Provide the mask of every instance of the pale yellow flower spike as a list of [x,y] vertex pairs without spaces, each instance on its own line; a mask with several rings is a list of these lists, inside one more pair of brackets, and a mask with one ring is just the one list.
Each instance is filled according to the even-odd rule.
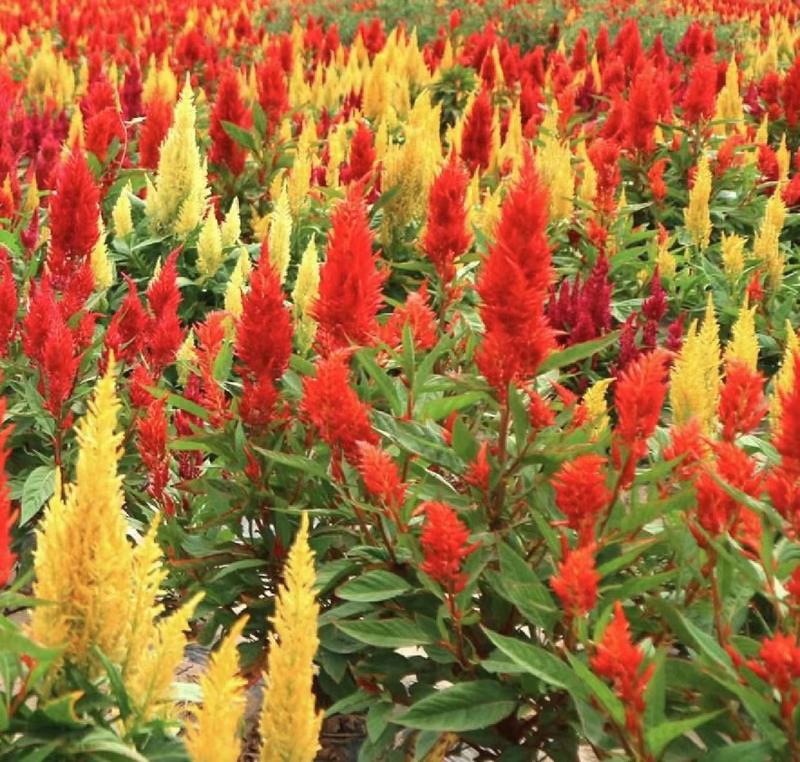
[[698,162],[694,184],[689,194],[689,203],[684,212],[685,225],[690,234],[695,245],[700,249],[705,249],[709,244],[712,227],[709,210],[712,179],[707,156],[702,156]]
[[292,218],[286,185],[284,183],[270,218],[270,224],[268,236],[268,244],[270,260],[279,276],[281,283],[284,283],[291,259]]
[[786,217],[786,207],[782,199],[780,192],[776,190],[767,202],[764,216],[761,227],[757,233],[753,246],[753,252],[755,257],[763,261],[766,267],[769,287],[773,289],[779,288],[782,282],[785,261],[785,257],[780,248],[780,237]]
[[239,674],[240,670],[237,645],[247,621],[246,617],[236,622],[211,659],[205,674],[201,677],[202,705],[193,712],[194,722],[189,724],[186,733],[185,743],[191,762],[237,762],[241,752],[240,727],[243,719],[246,701],[246,682]]
[[298,339],[300,346],[305,349],[309,349],[313,343],[316,334],[317,324],[312,315],[312,310],[319,294],[319,263],[315,241],[312,237],[303,253],[298,271],[294,289],[292,293],[293,311]]
[[90,263],[95,283],[96,288],[102,291],[110,287],[113,282],[113,270],[106,242],[106,232],[101,215],[98,220],[98,238],[91,252],[90,259]]
[[250,266],[249,255],[246,249],[242,248],[236,265],[232,273],[225,291],[224,300],[225,310],[230,313],[233,317],[238,319],[241,315],[243,310],[243,292],[250,270]]
[[222,246],[226,249],[237,244],[241,236],[241,226],[240,207],[238,198],[234,198],[220,228],[222,242]]
[[223,261],[223,243],[221,233],[214,210],[210,209],[207,214],[198,238],[197,249],[197,265],[200,275],[205,279],[212,277],[217,272]]
[[743,363],[754,372],[757,368],[759,346],[755,326],[755,318],[756,306],[750,307],[746,298],[740,310],[737,319],[733,327],[731,337],[725,349],[725,363],[735,360]]
[[795,381],[795,366],[794,357],[800,349],[800,341],[790,322],[786,320],[786,327],[787,338],[781,365],[779,371],[775,374],[769,404],[769,417],[772,430],[776,431],[780,423],[782,412],[781,394],[790,391]]
[[37,548],[34,555],[35,597],[52,603],[32,609],[31,632],[34,640],[44,646],[65,646],[64,658],[90,674],[98,672],[100,668],[93,653],[95,645],[112,661],[121,663],[126,653],[126,635],[132,608],[131,575],[133,552],[126,538],[127,524],[124,511],[121,479],[117,472],[122,435],[115,431],[120,404],[115,393],[115,373],[112,360],[107,371],[98,382],[87,413],[77,427],[78,453],[75,484],[67,488],[64,501],[57,489],[37,533]]
[[186,646],[186,632],[191,618],[198,604],[203,597],[203,593],[198,593],[167,618],[159,620],[154,629],[149,647],[133,667],[130,676],[126,678],[126,686],[131,696],[136,714],[142,720],[147,720],[157,717],[168,719],[174,717],[176,710],[171,689],[175,674],[182,660]]
[[121,192],[112,210],[112,217],[114,225],[114,232],[117,238],[125,238],[132,232],[134,228],[132,216],[132,208],[129,196],[131,189],[130,183],[126,183]]
[[174,111],[173,122],[161,147],[155,184],[148,182],[146,214],[155,233],[175,233],[185,236],[197,226],[204,216],[209,192],[207,184],[207,171],[205,162],[201,158],[196,136],[196,115],[191,87],[188,78]]
[[723,266],[724,271],[730,280],[736,280],[743,272],[745,263],[744,248],[747,240],[743,237],[735,234],[728,235],[723,232],[721,242],[721,247]]
[[157,513],[142,542],[133,550],[132,567],[132,599],[131,612],[126,635],[127,647],[122,669],[123,679],[128,679],[141,663],[154,638],[157,620],[163,612],[163,607],[158,599],[161,593],[161,587],[167,576],[167,572],[162,563],[162,555],[157,539],[157,532],[161,517]]
[[285,583],[279,588],[269,650],[265,692],[260,721],[261,747],[260,762],[313,762],[319,747],[319,735],[324,714],[315,710],[315,699],[312,689],[314,670],[313,662],[318,647],[317,626],[319,607],[315,599],[314,587],[315,581],[314,556],[308,543],[308,516],[304,512],[296,539],[289,553],[285,569]]
[[608,427],[609,421],[608,410],[605,397],[607,389],[612,383],[614,379],[600,379],[593,384],[586,392],[583,398],[583,402],[587,415],[588,420],[592,425],[592,434],[595,438],[604,432]]
[[682,348],[673,366],[670,376],[670,401],[675,423],[682,424],[695,417],[705,433],[710,433],[714,425],[721,381],[720,372],[720,357],[719,328],[715,317],[712,298],[710,293],[702,328],[699,332],[696,320],[691,324]]

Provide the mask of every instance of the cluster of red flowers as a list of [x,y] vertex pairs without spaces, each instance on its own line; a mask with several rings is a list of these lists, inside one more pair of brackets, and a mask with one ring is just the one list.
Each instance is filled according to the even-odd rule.
[[451,506],[442,502],[430,501],[421,504],[417,510],[425,516],[421,538],[424,560],[420,569],[439,583],[451,596],[463,589],[468,577],[462,570],[463,561],[479,547],[478,543],[469,544],[469,531]]
[[531,157],[527,156],[521,170],[519,179],[509,191],[504,202],[494,241],[485,260],[477,285],[477,290],[482,299],[481,314],[484,324],[484,338],[477,356],[478,367],[501,398],[505,398],[509,384],[513,381],[526,381],[531,378],[553,345],[553,333],[544,312],[545,301],[552,276],[550,251],[545,231],[548,212],[548,195],[536,172]]

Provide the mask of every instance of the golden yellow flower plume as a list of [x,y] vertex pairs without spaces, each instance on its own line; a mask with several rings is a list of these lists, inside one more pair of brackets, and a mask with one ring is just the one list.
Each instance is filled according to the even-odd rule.
[[308,543],[308,517],[304,512],[296,539],[289,553],[285,569],[285,584],[279,588],[269,650],[265,692],[260,721],[260,732],[263,740],[260,755],[260,762],[313,762],[319,747],[319,736],[323,715],[315,710],[315,700],[312,688],[314,670],[313,661],[318,647],[317,624],[319,609],[313,588],[315,581],[314,556]]
[[95,649],[122,667],[122,676],[133,703],[134,716],[143,719],[172,712],[170,690],[175,671],[183,655],[186,625],[201,595],[197,595],[170,617],[161,617],[160,588],[165,576],[154,524],[136,550],[128,543],[121,478],[117,471],[121,453],[122,434],[115,431],[120,404],[115,392],[115,375],[113,358],[105,375],[98,382],[87,414],[77,427],[78,452],[75,483],[67,487],[63,497],[60,479],[37,535],[37,548],[34,555],[35,596],[50,603],[34,609],[30,628],[33,639],[45,646],[64,646],[63,659],[92,677],[103,670]]
[[201,159],[195,130],[196,115],[191,87],[188,78],[174,111],[173,122],[161,147],[155,183],[148,182],[146,205],[146,213],[154,232],[186,235],[198,225],[204,216],[208,195],[206,163]]
[[685,225],[690,234],[695,245],[700,249],[705,249],[709,244],[712,227],[709,210],[709,205],[712,181],[708,158],[702,155],[698,162],[694,184],[690,190],[688,207],[684,210]]
[[238,762],[241,750],[240,727],[243,719],[246,700],[245,691],[246,681],[240,676],[237,645],[248,619],[242,618],[234,624],[230,631],[210,660],[210,664],[200,681],[202,693],[202,705],[193,712],[193,722],[188,726],[185,743],[192,762]]
[[126,538],[127,526],[124,513],[121,478],[117,472],[122,435],[115,431],[120,404],[114,390],[114,372],[111,368],[98,383],[87,414],[77,427],[78,453],[75,484],[68,486],[64,498],[59,483],[37,534],[37,548],[34,555],[34,596],[52,604],[34,608],[31,622],[32,637],[44,646],[65,646],[64,658],[90,674],[100,669],[92,650],[96,646],[113,661],[120,663],[126,652],[126,634],[132,606],[131,577],[133,550]]
[[702,327],[698,332],[697,321],[693,321],[689,329],[684,343],[671,371],[669,396],[675,424],[683,424],[695,417],[705,433],[710,433],[715,419],[721,381],[720,372],[720,355],[719,328],[715,317],[713,301],[710,293]]

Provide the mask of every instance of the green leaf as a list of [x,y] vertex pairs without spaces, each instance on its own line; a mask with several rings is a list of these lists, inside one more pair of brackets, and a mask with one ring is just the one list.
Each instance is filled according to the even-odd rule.
[[574,364],[592,356],[615,343],[619,336],[619,331],[613,331],[602,337],[570,346],[563,350],[551,353],[541,364],[538,373],[540,374]]
[[75,691],[57,697],[41,706],[40,710],[45,717],[53,723],[61,728],[78,728],[83,727],[86,723],[79,718],[75,710],[75,705],[82,695],[82,691]]
[[715,750],[705,753],[702,758],[704,762],[767,762],[774,759],[770,744],[765,741],[746,741],[748,742],[737,743]]
[[228,136],[241,146],[255,153],[258,151],[256,142],[251,132],[231,122],[222,120],[221,124]]
[[403,404],[392,379],[377,363],[374,358],[372,350],[362,350],[356,353],[356,358],[359,364],[375,383],[383,396],[389,404],[392,413],[398,416],[403,414]]
[[232,573],[243,570],[255,569],[266,565],[267,561],[263,559],[258,559],[250,558],[225,564],[223,568],[218,571],[209,581],[211,583],[216,582]]
[[403,715],[397,720],[399,724],[421,730],[460,732],[490,727],[513,712],[517,703],[515,693],[508,687],[499,682],[491,680],[480,680],[472,682],[457,684],[430,694],[418,701]]
[[646,740],[651,752],[658,758],[672,741],[716,717],[726,710],[718,710],[700,715],[679,720],[668,720],[646,731]]
[[567,690],[575,697],[588,700],[589,695],[585,686],[571,668],[551,653],[533,644],[524,642],[515,638],[507,637],[484,628],[485,633],[489,639],[498,649],[515,663],[534,676],[555,687]]
[[386,600],[398,596],[410,589],[409,583],[397,575],[384,570],[373,570],[365,573],[358,577],[347,582],[337,590],[337,595],[344,600],[360,602],[376,602]]
[[21,499],[20,525],[23,526],[35,516],[52,496],[54,492],[56,469],[50,465],[43,465],[35,468],[30,472],[23,485]]
[[70,750],[74,755],[78,753],[92,755],[88,758],[97,760],[104,759],[111,759],[130,760],[134,762],[148,762],[148,760],[127,744],[120,738],[110,731],[98,728],[89,733],[80,740],[70,746]]
[[399,618],[379,620],[365,620],[349,622],[337,622],[336,626],[347,635],[365,644],[378,647],[395,648],[410,647],[432,643],[432,638],[413,621]]
[[484,392],[471,391],[452,396],[429,400],[424,403],[419,413],[420,419],[432,419],[438,421],[446,418],[452,413],[463,409],[472,405],[481,400],[487,398]]
[[304,472],[312,476],[320,478],[327,478],[327,472],[324,466],[317,462],[307,457],[299,455],[264,449],[259,447],[253,447],[253,449],[264,455],[271,461],[290,468]]
[[548,590],[526,561],[522,558],[507,544],[501,544],[498,550],[502,588],[505,597],[518,608],[520,612],[532,623],[549,631],[559,619],[560,615]]

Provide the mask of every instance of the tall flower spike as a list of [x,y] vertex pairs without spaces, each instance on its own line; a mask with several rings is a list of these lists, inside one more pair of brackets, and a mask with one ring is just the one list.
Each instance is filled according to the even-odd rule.
[[372,250],[373,237],[369,227],[366,209],[359,184],[353,184],[348,192],[347,198],[337,206],[332,215],[332,226],[328,236],[326,261],[320,271],[319,297],[312,309],[313,316],[318,322],[317,342],[324,354],[354,344],[368,343],[376,333],[377,327],[376,315],[383,302],[382,288],[385,277],[377,268],[377,257]]
[[642,733],[642,716],[645,709],[645,692],[653,672],[653,664],[642,669],[644,662],[644,654],[632,641],[628,622],[620,602],[616,600],[614,619],[607,625],[595,654],[590,661],[592,669],[596,674],[609,680],[613,684],[615,692],[625,706],[626,722],[627,729],[633,733]]
[[693,185],[689,193],[689,202],[687,207],[684,211],[684,221],[695,245],[700,249],[705,249],[709,244],[712,227],[709,210],[709,205],[712,181],[708,158],[704,154],[698,162]]
[[442,502],[429,501],[422,504],[417,510],[426,516],[421,537],[424,560],[420,568],[426,574],[438,582],[450,596],[462,591],[468,577],[462,570],[463,561],[479,547],[478,543],[468,544],[469,530],[459,518],[451,506]]
[[292,294],[293,314],[298,342],[302,350],[308,350],[313,344],[317,329],[317,324],[313,316],[314,306],[319,296],[320,280],[320,270],[315,240],[312,236],[303,252]]
[[[251,277],[251,289],[243,299],[241,316],[237,323],[235,354],[240,362],[239,371],[245,381],[241,405],[242,418],[252,426],[264,425],[269,422],[277,396],[276,385],[288,367],[292,346],[292,328],[290,315],[284,303],[283,294],[277,274],[273,268],[269,257],[262,257]],[[269,325],[270,329],[265,332],[264,325]]]
[[800,350],[800,342],[788,318],[786,324],[786,344],[779,369],[773,378],[773,388],[769,403],[770,424],[773,431],[777,429],[782,411],[782,395],[787,393],[793,388],[795,367],[794,357]]
[[132,550],[126,539],[127,525],[123,508],[122,484],[117,468],[121,453],[122,434],[115,431],[120,404],[114,391],[115,375],[112,362],[107,373],[99,380],[86,417],[79,424],[77,434],[79,448],[75,484],[67,488],[65,500],[58,487],[38,531],[34,563],[36,576],[34,595],[53,604],[34,608],[31,624],[32,635],[37,642],[45,646],[65,645],[64,658],[89,672],[99,667],[92,649],[96,646],[109,658],[121,664],[125,656],[125,637],[131,611],[131,582]]
[[248,619],[242,618],[233,625],[228,634],[210,660],[210,664],[201,678],[202,705],[193,712],[193,720],[187,728],[185,744],[192,762],[237,762],[241,752],[240,728],[244,715],[246,700],[245,688],[246,683],[239,673],[238,643]]
[[[13,425],[8,425],[0,429],[0,588],[7,584],[11,576],[12,570],[16,557],[11,548],[11,529],[14,518],[11,507],[10,495],[6,470],[6,463],[9,453],[7,445],[8,439],[13,429]],[[5,417],[6,407],[5,398],[0,398],[0,421]]]
[[731,338],[726,346],[724,358],[726,365],[732,361],[739,361],[754,372],[757,366],[759,349],[755,326],[755,318],[756,306],[750,307],[746,299],[741,307],[736,321],[733,326]]
[[720,349],[717,325],[712,298],[710,294],[702,327],[698,332],[696,320],[692,323],[680,352],[674,363],[670,376],[670,398],[675,424],[686,424],[690,418],[696,417],[704,433],[710,434],[715,418],[720,388]]
[[342,456],[355,465],[359,459],[359,446],[361,442],[376,444],[377,439],[369,420],[370,407],[361,400],[349,382],[349,370],[343,353],[339,352],[320,359],[316,364],[316,377],[308,377],[303,380],[303,397],[300,408],[302,416],[316,428],[321,439],[328,444],[332,451],[332,465],[335,476],[341,473],[340,461]]
[[590,545],[585,545],[577,549],[568,551],[557,567],[557,574],[550,579],[550,585],[560,600],[563,607],[569,616],[577,617],[586,616],[596,605],[598,584],[600,576],[596,569],[594,554],[594,548]]
[[509,382],[526,380],[534,374],[554,343],[552,332],[544,313],[544,303],[551,277],[551,256],[545,231],[548,213],[548,195],[534,168],[532,160],[529,155],[521,169],[519,179],[509,191],[504,202],[494,244],[490,248],[478,280],[477,289],[483,301],[481,316],[484,323],[484,338],[477,356],[478,367],[500,396],[504,398]]
[[272,265],[279,277],[280,282],[284,283],[291,260],[291,241],[293,224],[287,189],[285,183],[281,190],[270,218],[270,224],[268,237],[269,255]]
[[614,431],[613,450],[614,459],[618,467],[623,467],[623,457],[627,459],[628,472],[622,476],[626,482],[632,478],[637,460],[646,453],[647,441],[655,430],[667,392],[666,380],[668,353],[659,348],[632,361],[621,374],[615,389],[615,406],[617,414],[617,425]]
[[319,736],[323,714],[315,710],[315,700],[312,688],[314,671],[313,663],[319,643],[317,633],[319,608],[314,591],[315,577],[313,552],[308,543],[308,515],[303,512],[299,530],[288,556],[284,572],[284,584],[279,587],[273,624],[275,630],[271,635],[264,698],[260,720],[260,733],[262,740],[259,762],[313,762],[319,747]]
[[454,261],[465,252],[470,243],[471,237],[469,232],[466,205],[466,193],[469,180],[469,176],[456,160],[454,154],[433,182],[428,199],[428,212],[426,225],[422,240],[422,248],[433,264],[443,284],[447,285],[455,275]]
[[130,182],[127,182],[121,191],[112,211],[112,217],[114,225],[114,232],[117,238],[125,238],[133,232],[132,208],[130,199],[131,187]]
[[606,458],[596,454],[584,454],[562,465],[554,476],[552,482],[555,493],[556,505],[565,516],[569,527],[578,533],[580,545],[590,544],[594,539],[594,529],[598,520],[610,507],[611,491],[606,485]]
[[161,147],[155,184],[148,182],[146,213],[154,232],[187,235],[199,224],[205,212],[208,194],[205,162],[201,158],[196,135],[196,115],[191,87],[188,78],[174,112],[174,120]]
[[47,268],[57,289],[66,289],[71,279],[86,265],[99,236],[97,222],[100,214],[99,193],[84,153],[75,149],[58,171],[55,192],[50,201],[49,218],[51,237],[47,260]]
[[213,277],[223,262],[223,245],[221,231],[214,210],[210,209],[201,228],[197,244],[197,267],[200,274],[204,279]]

